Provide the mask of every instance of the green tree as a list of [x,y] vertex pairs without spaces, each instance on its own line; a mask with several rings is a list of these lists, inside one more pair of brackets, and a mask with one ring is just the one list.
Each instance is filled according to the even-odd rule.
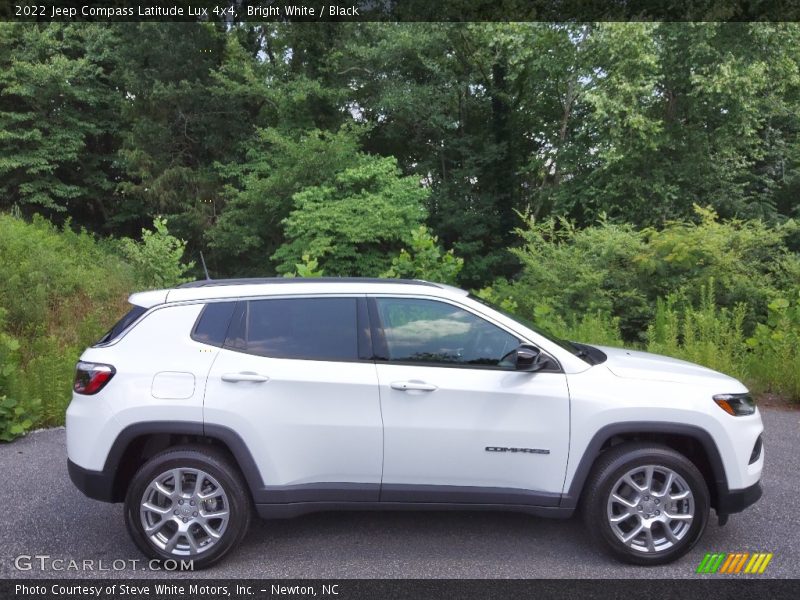
[[341,276],[345,275],[376,276],[388,269],[392,258],[409,239],[408,232],[421,223],[425,217],[424,202],[427,192],[415,177],[402,177],[394,159],[361,155],[357,164],[336,175],[332,183],[306,188],[293,196],[294,209],[284,221],[286,241],[274,255],[279,273],[291,272],[304,254],[315,256],[328,275]]
[[269,99],[263,66],[257,59],[246,28],[227,29],[212,23],[141,23],[123,28],[118,78],[126,94],[122,115],[127,124],[118,158],[126,176],[120,183],[114,222],[116,230],[131,234],[151,221],[154,214],[165,215],[176,233],[196,249],[220,208],[218,198],[224,182],[217,164],[236,164],[244,159],[243,141],[251,136],[254,126],[269,120]]
[[119,113],[122,98],[112,79],[115,62],[114,48],[119,44],[115,28],[86,27],[82,24],[54,24],[0,23],[0,208],[7,209],[16,205],[26,216],[41,210],[52,216],[67,212],[80,223],[103,224],[109,209],[107,198],[113,191],[118,171],[113,163],[119,141]]
[[664,23],[656,25],[638,24],[606,24],[597,30],[596,84],[589,98],[592,110],[586,125],[596,131],[591,149],[596,160],[593,170],[577,177],[564,190],[574,206],[585,205],[584,220],[605,211],[609,215],[641,225],[663,225],[667,220],[692,217],[692,204],[712,205],[722,216],[774,218],[777,206],[775,194],[794,181],[785,166],[797,164],[797,145],[787,141],[795,136],[797,122],[788,107],[797,103],[800,59],[797,24],[715,23]]
[[224,194],[227,201],[219,216],[207,232],[206,238],[214,253],[211,263],[220,271],[242,275],[267,275],[276,273],[272,257],[285,240],[283,222],[294,208],[292,196],[307,187],[326,185],[332,182],[337,174],[356,164],[359,150],[359,132],[351,128],[343,128],[335,132],[312,131],[287,133],[271,128],[258,130],[253,138],[249,140],[245,160],[239,165],[227,165],[223,171],[229,182]]

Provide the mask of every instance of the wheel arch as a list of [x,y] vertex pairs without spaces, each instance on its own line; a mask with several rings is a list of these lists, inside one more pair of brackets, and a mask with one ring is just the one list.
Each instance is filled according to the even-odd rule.
[[129,426],[122,430],[114,442],[107,456],[103,469],[104,473],[113,474],[113,482],[111,488],[111,502],[123,502],[129,484],[135,472],[149,458],[159,452],[170,447],[187,444],[208,444],[219,448],[229,455],[239,469],[247,484],[251,497],[255,491],[263,487],[262,479],[253,457],[242,438],[232,429],[222,426],[191,422],[156,421],[137,423]]
[[716,508],[718,499],[728,493],[727,479],[719,450],[711,435],[700,427],[684,423],[664,422],[625,422],[606,425],[596,432],[587,446],[566,492],[562,496],[560,507],[573,509],[577,507],[585,487],[585,483],[593,466],[604,451],[621,443],[632,441],[648,441],[661,443],[683,454],[697,466],[706,481],[711,498],[711,506]]

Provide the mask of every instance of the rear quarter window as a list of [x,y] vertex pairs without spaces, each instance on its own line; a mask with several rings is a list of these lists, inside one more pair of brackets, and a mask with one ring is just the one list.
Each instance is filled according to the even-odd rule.
[[191,334],[191,338],[198,342],[215,346],[222,347],[225,341],[230,323],[236,304],[235,302],[216,302],[206,304],[198,318]]
[[129,311],[109,330],[93,345],[100,346],[109,344],[117,339],[136,321],[147,311],[147,308],[133,304]]

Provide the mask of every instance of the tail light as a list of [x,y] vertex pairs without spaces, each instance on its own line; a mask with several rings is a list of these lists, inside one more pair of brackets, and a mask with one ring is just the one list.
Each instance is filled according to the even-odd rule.
[[111,365],[79,361],[76,368],[73,390],[77,393],[85,395],[93,395],[100,391],[113,377],[116,372],[115,368]]

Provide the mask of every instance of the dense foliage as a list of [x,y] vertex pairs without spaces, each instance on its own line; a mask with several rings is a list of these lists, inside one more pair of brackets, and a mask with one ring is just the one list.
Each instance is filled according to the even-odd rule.
[[[128,239],[98,241],[86,232],[76,233],[68,227],[59,230],[39,216],[30,223],[8,215],[0,215],[0,364],[0,440],[20,434],[34,425],[55,425],[63,423],[64,411],[69,400],[75,364],[83,349],[94,342],[125,312],[126,298],[133,289],[152,286],[154,280],[161,285],[175,285],[186,266],[181,265],[182,253],[158,254],[165,246],[174,247],[180,243],[169,234],[163,221],[155,221],[156,231],[146,231],[144,241],[138,242]],[[150,260],[144,265],[127,260],[132,256],[150,256]],[[174,280],[164,279],[167,273],[174,273]]]
[[771,228],[760,221],[729,220],[720,223],[712,210],[696,208],[698,221],[669,221],[660,229],[651,228],[639,229],[602,220],[598,225],[579,229],[571,221],[550,219],[538,223],[529,219],[525,226],[516,229],[524,245],[512,250],[523,267],[513,283],[505,284],[526,313],[535,313],[537,306],[547,304],[562,314],[572,312],[578,314],[600,311],[618,318],[623,336],[629,342],[643,341],[647,327],[654,317],[657,300],[676,292],[681,292],[679,307],[701,302],[703,287],[713,280],[716,305],[732,309],[739,304],[745,305],[744,323],[749,331],[766,316],[767,303],[800,283],[800,257],[787,249],[787,243],[798,230],[794,220]]
[[[800,25],[794,23],[410,24],[349,23],[295,24],[43,24],[1,23],[0,34],[0,210],[16,207],[27,216],[39,211],[61,223],[69,215],[74,224],[102,234],[137,236],[156,214],[164,215],[195,261],[202,249],[214,276],[279,274],[298,257],[299,226],[298,203],[318,204],[333,193],[344,213],[348,210],[341,178],[396,161],[399,173],[423,184],[424,216],[411,201],[401,223],[423,221],[440,240],[465,260],[459,283],[482,288],[497,276],[514,277],[520,265],[508,248],[516,245],[517,210],[538,220],[566,217],[581,229],[605,215],[609,222],[640,228],[695,218],[693,205],[709,206],[724,218],[762,219],[769,227],[797,214],[800,183]],[[313,240],[330,275],[358,267],[343,246],[340,265],[322,234]],[[371,241],[352,231],[348,245],[395,248],[379,231]]]
[[32,425],[60,423],[76,354],[117,317],[127,292],[170,285],[201,274],[201,250],[212,277],[354,275],[427,278],[461,285],[568,337],[597,343],[634,345],[695,360],[739,375],[757,388],[800,399],[800,259],[800,202],[800,25],[796,23],[308,23],[206,23],[0,23],[0,440],[19,434]]

